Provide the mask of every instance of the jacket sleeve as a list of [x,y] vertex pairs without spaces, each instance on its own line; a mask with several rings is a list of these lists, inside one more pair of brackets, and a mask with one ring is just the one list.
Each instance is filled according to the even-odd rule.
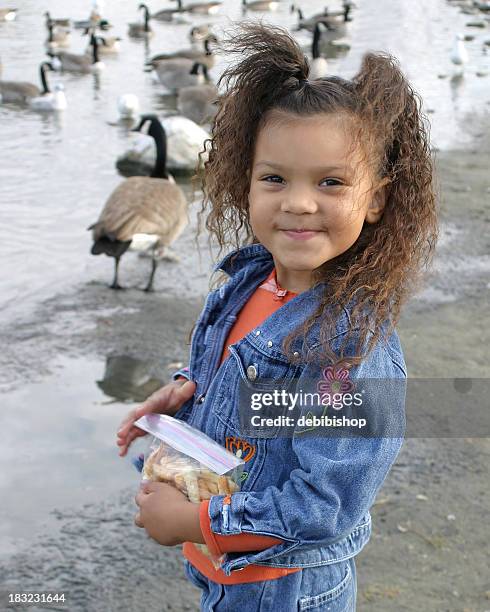
[[187,366],[180,369],[172,374],[172,379],[173,381],[177,380],[181,378],[185,378],[189,381],[190,377],[189,367]]
[[[193,398],[184,403],[179,410],[175,413],[174,418],[181,420],[186,421],[188,420],[193,403]],[[190,380],[190,374],[189,367],[187,366],[182,368],[175,372],[172,376],[172,380],[175,381],[181,379],[185,379]]]
[[[382,380],[399,379],[398,392],[386,394],[384,385],[375,385],[363,399],[363,412],[376,418],[375,435],[363,437],[357,436],[294,435],[292,442],[300,467],[291,471],[289,479],[281,487],[271,486],[261,491],[237,492],[224,504],[224,496],[212,496],[208,509],[212,532],[221,535],[252,533],[280,538],[284,541],[250,558],[250,562],[262,561],[288,552],[293,549],[326,546],[341,540],[350,534],[367,513],[402,445],[404,426],[405,383],[406,371],[392,360],[387,350],[378,344],[368,359],[350,371],[350,378],[355,384],[368,377]],[[297,388],[312,392],[317,381],[322,379],[323,370],[319,366],[307,365],[299,379]],[[302,412],[308,413],[311,409],[302,407]],[[395,430],[389,429],[395,421]]]

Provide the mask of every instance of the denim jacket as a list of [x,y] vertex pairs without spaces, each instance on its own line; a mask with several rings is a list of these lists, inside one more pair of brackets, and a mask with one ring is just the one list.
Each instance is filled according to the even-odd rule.
[[[259,552],[228,553],[221,567],[227,576],[251,564],[279,567],[314,567],[346,560],[360,552],[369,539],[371,532],[370,507],[401,447],[403,437],[375,437],[269,436],[244,439],[254,450],[253,458],[244,465],[248,474],[239,491],[231,496],[231,504],[223,504],[224,495],[215,495],[210,499],[209,510],[212,531],[219,534],[253,533],[281,538],[282,542]],[[242,438],[237,407],[239,386],[244,382],[259,389],[261,380],[284,380],[309,381],[321,378],[322,368],[308,363],[290,363],[281,350],[281,340],[313,310],[319,297],[318,286],[302,293],[286,303],[243,338],[229,347],[230,356],[218,367],[226,338],[241,309],[258,286],[270,273],[274,264],[271,254],[260,244],[251,244],[227,255],[215,268],[225,271],[229,277],[225,285],[209,293],[192,335],[189,367],[174,373],[174,379],[181,373],[197,383],[195,395],[181,407],[175,416],[198,428],[225,447],[225,438],[234,436]],[[350,370],[350,378],[406,379],[406,368],[398,336],[394,331],[386,344],[379,341],[366,360]],[[350,326],[349,310],[345,308],[329,344],[337,348]],[[400,410],[404,416],[404,396]],[[253,364],[253,378],[248,375]]]

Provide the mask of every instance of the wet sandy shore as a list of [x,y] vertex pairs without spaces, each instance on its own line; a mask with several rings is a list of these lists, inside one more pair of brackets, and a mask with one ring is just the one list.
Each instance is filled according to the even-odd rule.
[[[433,439],[408,439],[373,509],[374,529],[372,540],[358,558],[359,582],[359,611],[414,610],[475,612],[490,610],[488,527],[485,519],[490,503],[488,487],[489,438]],[[1,589],[5,591],[65,591],[70,611],[123,611],[198,610],[198,593],[184,578],[180,549],[163,549],[132,525],[134,487],[128,486],[104,502],[70,506],[70,501],[52,513],[53,529],[8,557],[0,558]],[[438,154],[442,223],[441,241],[434,271],[424,292],[407,306],[399,328],[411,377],[490,377],[488,354],[490,322],[489,296],[490,242],[490,146],[484,136],[476,138],[471,149]],[[135,289],[113,293],[98,281],[45,301],[33,315],[0,332],[4,392],[51,375],[57,357],[127,355],[149,362],[152,375],[162,378],[169,372],[169,364],[187,360],[189,332],[202,304],[202,296],[177,297],[169,291],[147,295]]]

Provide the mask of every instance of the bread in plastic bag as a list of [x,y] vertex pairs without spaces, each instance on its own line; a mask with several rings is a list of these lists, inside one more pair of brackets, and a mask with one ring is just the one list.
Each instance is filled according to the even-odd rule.
[[[243,469],[244,461],[221,446],[202,432],[177,419],[167,415],[151,414],[140,418],[134,424],[154,436],[145,455],[142,470],[142,480],[163,482],[175,487],[183,493],[191,502],[198,503],[215,495],[230,495],[239,490],[239,484]],[[216,569],[220,567],[223,557],[217,558],[211,554],[206,544],[194,544],[210,559]]]

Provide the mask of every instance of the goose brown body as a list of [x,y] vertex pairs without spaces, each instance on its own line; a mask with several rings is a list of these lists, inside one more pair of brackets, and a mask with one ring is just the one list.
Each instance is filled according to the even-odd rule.
[[132,240],[134,234],[151,234],[159,237],[157,247],[167,247],[180,235],[187,224],[187,204],[184,194],[178,186],[167,179],[144,177],[130,177],[118,186],[107,200],[98,220],[92,228],[94,242],[105,235],[111,234],[119,241],[124,242]]

